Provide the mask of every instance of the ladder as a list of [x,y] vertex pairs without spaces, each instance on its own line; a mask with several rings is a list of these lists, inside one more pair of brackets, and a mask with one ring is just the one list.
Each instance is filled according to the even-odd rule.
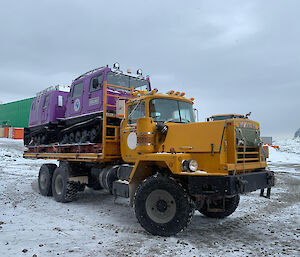
[[[109,119],[115,120],[119,117],[116,116],[116,104],[108,104],[108,97],[112,98],[121,99],[133,99],[133,94],[134,89],[115,85],[109,84],[104,80],[103,87],[103,110],[102,133],[102,159],[110,160],[115,158],[117,159],[121,157],[120,148],[120,126],[112,124]],[[130,97],[121,96],[112,94],[107,92],[108,86],[109,88],[124,89],[130,91]],[[114,114],[110,113],[107,113],[109,107],[115,110]],[[108,135],[108,131],[113,131],[112,135]]]

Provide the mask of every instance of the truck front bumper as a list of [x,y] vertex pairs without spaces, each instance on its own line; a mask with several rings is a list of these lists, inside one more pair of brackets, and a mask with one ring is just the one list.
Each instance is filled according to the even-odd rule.
[[190,195],[208,195],[212,194],[225,195],[232,195],[241,194],[258,190],[259,189],[270,188],[274,185],[275,179],[273,171],[264,170],[260,171],[243,174],[234,175],[226,176],[188,176],[188,187]]

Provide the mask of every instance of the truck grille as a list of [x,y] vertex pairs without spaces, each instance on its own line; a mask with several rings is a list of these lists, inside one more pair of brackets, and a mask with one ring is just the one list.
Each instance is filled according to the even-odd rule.
[[238,146],[237,151],[237,163],[241,163],[245,162],[246,163],[253,162],[257,162],[260,160],[259,157],[259,148],[252,146],[245,146],[247,147],[242,146]]

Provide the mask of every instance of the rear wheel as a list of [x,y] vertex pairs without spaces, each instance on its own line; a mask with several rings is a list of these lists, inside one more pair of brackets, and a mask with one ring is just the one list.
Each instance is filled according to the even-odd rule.
[[174,235],[185,229],[192,219],[194,212],[194,204],[187,193],[184,188],[173,179],[171,178],[155,175],[144,181],[136,191],[134,204],[135,206],[135,213],[138,220],[142,227],[150,233],[154,235],[165,236],[169,236]]
[[76,199],[79,187],[78,189],[78,183],[71,181],[67,180],[69,179],[68,173],[64,166],[56,168],[56,169],[53,175],[52,182],[52,189],[53,195],[56,201],[61,202],[70,202]]
[[52,178],[54,171],[57,167],[55,164],[43,164],[40,169],[38,179],[39,190],[42,195],[45,196],[52,196]]
[[[207,202],[206,201],[202,207],[203,208],[197,209],[200,211],[199,212],[208,217],[215,218],[220,218],[218,219],[224,218],[230,215],[235,211],[238,206],[240,198],[240,196],[239,195],[235,195],[234,197],[222,199],[215,201],[212,202],[213,206],[220,209],[221,210],[217,212],[213,211],[209,211]],[[225,207],[224,204],[224,199],[225,201]]]

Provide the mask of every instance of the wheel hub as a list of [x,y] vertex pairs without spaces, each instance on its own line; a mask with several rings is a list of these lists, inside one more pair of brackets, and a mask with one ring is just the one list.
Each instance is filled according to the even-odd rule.
[[161,212],[165,212],[167,210],[168,206],[166,201],[160,199],[160,200],[157,201],[156,206],[157,210]]
[[173,219],[176,213],[176,203],[174,197],[168,192],[164,190],[159,189],[152,191],[148,196],[145,203],[145,205],[147,214],[151,220],[152,219],[155,222],[160,224],[167,223]]

